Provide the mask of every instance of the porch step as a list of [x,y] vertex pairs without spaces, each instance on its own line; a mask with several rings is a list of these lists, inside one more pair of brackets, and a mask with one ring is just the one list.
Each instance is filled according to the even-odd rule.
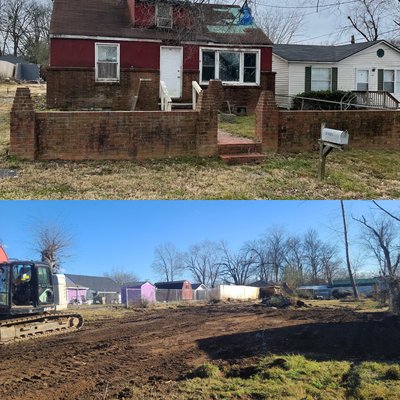
[[253,164],[262,162],[266,157],[266,155],[259,153],[249,153],[245,154],[237,154],[221,155],[219,156],[222,161],[229,165],[249,164]]
[[218,146],[218,150],[220,159],[224,161],[226,164],[231,165],[257,163],[262,161],[267,157],[261,153],[262,151],[261,143],[244,142],[237,142],[235,143],[220,143]]
[[172,103],[172,109],[191,109],[193,108],[193,104],[191,103]]
[[[171,103],[171,108],[174,109],[191,110],[193,109],[193,107],[192,103]],[[161,109],[161,103],[158,103],[158,104]]]
[[261,143],[227,143],[223,144],[219,144],[218,147],[219,155],[229,155],[242,154],[257,153],[261,153],[262,151]]

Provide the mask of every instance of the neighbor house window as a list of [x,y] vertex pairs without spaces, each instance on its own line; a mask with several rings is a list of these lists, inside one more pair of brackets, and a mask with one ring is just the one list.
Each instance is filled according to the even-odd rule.
[[394,93],[395,83],[395,70],[384,70],[383,81],[383,90],[386,91],[390,93]]
[[305,92],[314,91],[336,91],[338,84],[338,67],[305,66]]
[[120,53],[119,44],[101,44],[97,43],[96,46],[95,56],[96,58],[96,81],[105,82],[112,82],[119,81],[120,71]]
[[311,70],[311,90],[314,91],[322,91],[331,90],[332,84],[331,86],[332,79],[331,68],[314,68],[314,66]]
[[226,83],[235,84],[247,84],[254,85],[259,83],[260,68],[259,67],[259,51],[232,50],[224,49],[213,50],[209,49],[201,49],[201,82],[206,83],[211,79],[218,79]]
[[369,89],[369,71],[367,70],[357,70],[357,91],[368,91]]
[[156,23],[157,27],[166,28],[172,28],[172,6],[168,4],[158,3],[157,2],[156,9]]

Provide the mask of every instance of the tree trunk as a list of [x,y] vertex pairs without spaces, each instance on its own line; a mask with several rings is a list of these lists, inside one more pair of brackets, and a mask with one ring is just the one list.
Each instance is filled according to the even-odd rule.
[[348,240],[347,225],[345,213],[343,200],[340,200],[342,215],[343,222],[344,236],[345,244],[346,258],[346,262],[350,280],[352,285],[354,298],[358,300],[359,299],[359,295],[355,280],[352,272],[349,254],[349,245]]

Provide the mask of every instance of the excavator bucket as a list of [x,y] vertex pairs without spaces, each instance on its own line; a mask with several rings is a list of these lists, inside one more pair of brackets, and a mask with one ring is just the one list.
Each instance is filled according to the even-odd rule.
[[8,261],[8,257],[2,246],[0,244],[0,263]]

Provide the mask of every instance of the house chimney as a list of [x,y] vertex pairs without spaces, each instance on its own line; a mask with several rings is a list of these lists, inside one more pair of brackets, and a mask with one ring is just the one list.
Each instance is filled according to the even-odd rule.
[[355,37],[353,34],[351,37],[351,44],[355,44]]
[[131,22],[134,26],[135,22],[135,0],[127,0],[129,11]]

